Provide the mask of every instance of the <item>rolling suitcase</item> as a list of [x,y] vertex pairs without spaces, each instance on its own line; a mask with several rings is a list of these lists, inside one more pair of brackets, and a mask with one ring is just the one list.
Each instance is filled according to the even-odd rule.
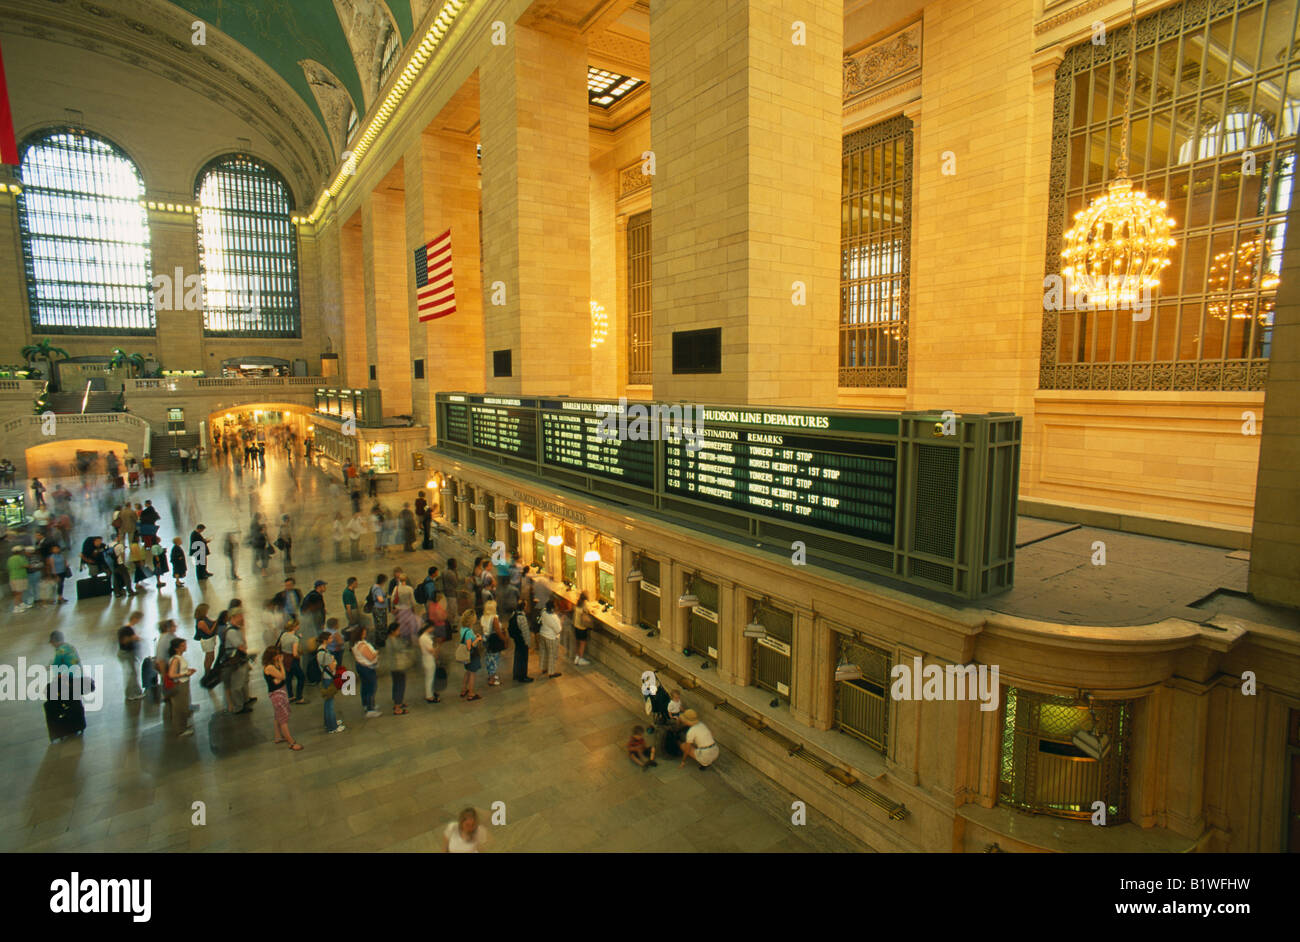
[[660,750],[660,754],[675,758],[682,757],[681,741],[683,737],[683,731],[678,729],[669,728],[664,730],[661,741]]
[[81,733],[86,727],[84,706],[79,698],[69,700],[45,700],[44,706],[47,731],[51,742],[73,735]]
[[77,599],[96,598],[110,595],[112,591],[112,582],[110,578],[91,578],[77,579],[76,587]]

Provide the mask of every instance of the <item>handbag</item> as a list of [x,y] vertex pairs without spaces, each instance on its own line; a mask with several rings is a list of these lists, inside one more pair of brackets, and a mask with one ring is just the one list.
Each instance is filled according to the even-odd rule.
[[471,659],[471,653],[469,647],[465,642],[460,642],[455,649],[454,657],[457,662],[463,664],[467,664]]
[[499,653],[505,650],[506,646],[505,642],[494,632],[487,636],[487,649],[489,653]]
[[400,672],[404,672],[413,668],[415,660],[414,651],[408,646],[404,646],[395,650],[394,663],[394,670]]

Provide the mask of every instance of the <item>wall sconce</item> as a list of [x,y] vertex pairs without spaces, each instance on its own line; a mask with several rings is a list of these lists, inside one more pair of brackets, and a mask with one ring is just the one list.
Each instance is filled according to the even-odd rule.
[[599,563],[601,559],[599,552],[594,549],[587,551],[584,555],[584,562],[590,563],[594,562]]
[[501,520],[508,519],[508,513],[502,512],[493,512],[489,514],[491,519],[496,520]]
[[559,534],[553,534],[547,538],[548,545],[555,546],[559,546],[563,545],[563,537]]
[[744,637],[763,638],[767,637],[767,632],[765,627],[761,622],[760,618],[762,609],[767,600],[765,596],[764,599],[755,606],[755,615],[743,630]]
[[692,607],[699,604],[699,598],[692,592],[693,585],[694,573],[686,579],[686,591],[679,597],[678,602],[679,607]]
[[535,525],[530,522],[524,522],[520,527],[521,533],[531,533],[535,531]]
[[471,509],[478,511],[485,510],[487,505],[480,503],[471,504]]
[[627,583],[635,583],[643,580],[643,574],[639,568],[640,562],[640,554],[636,552],[633,556],[633,567],[628,570],[626,576]]
[[437,489],[436,482],[431,479],[426,482],[426,489],[431,490]]

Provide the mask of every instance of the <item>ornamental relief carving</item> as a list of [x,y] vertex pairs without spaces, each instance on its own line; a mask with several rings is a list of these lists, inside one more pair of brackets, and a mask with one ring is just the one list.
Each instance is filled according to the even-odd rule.
[[843,58],[843,98],[846,103],[857,96],[868,92],[888,82],[896,80],[921,67],[921,42],[922,24],[918,22],[858,52]]
[[643,162],[639,160],[620,170],[618,178],[617,195],[619,199],[651,186],[652,176],[643,172]]

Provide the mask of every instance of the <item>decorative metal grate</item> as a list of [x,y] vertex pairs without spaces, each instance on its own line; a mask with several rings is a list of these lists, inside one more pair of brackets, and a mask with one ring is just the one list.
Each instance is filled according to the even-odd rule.
[[[1300,115],[1300,43],[1296,43],[1298,7],[1294,0],[1187,0],[1138,19],[1130,173],[1137,188],[1168,203],[1178,245],[1146,312],[1072,310],[1067,296],[1044,312],[1039,386],[1049,389],[1259,390],[1265,386],[1272,335],[1273,312],[1296,169],[1294,151]],[[1068,51],[1056,75],[1045,275],[1060,273],[1063,234],[1074,214],[1100,193],[1115,175],[1128,75],[1129,26],[1110,31],[1104,43],[1085,42]]]
[[[1107,826],[1128,821],[1128,740],[1132,724],[1133,701],[1093,701],[1091,707],[1075,700],[1013,688],[1005,688],[1000,783],[1000,802],[1034,812],[1067,818],[1086,819],[1092,816],[1094,802],[1105,801]],[[1072,742],[1075,732],[1090,730],[1095,734],[1110,737],[1110,750],[1100,759],[1090,757]]]
[[650,384],[652,380],[652,365],[651,361],[652,339],[651,212],[647,211],[629,217],[626,236],[627,252],[627,283],[629,378],[629,384]]
[[19,173],[22,189],[17,201],[32,330],[44,334],[84,333],[142,335],[155,332],[148,212],[140,202],[146,190],[140,172],[122,150],[108,140],[76,128],[54,128],[41,131],[23,143]]
[[913,125],[907,117],[899,116],[844,137],[842,171],[841,286],[839,380],[841,386],[906,386],[907,366],[913,147]]
[[791,694],[793,627],[793,614],[780,608],[750,599],[750,617],[762,623],[769,636],[765,639],[755,639],[753,645],[753,675],[755,685],[772,692],[788,702]]
[[886,651],[859,641],[840,638],[840,660],[858,666],[863,675],[860,679],[835,681],[835,724],[841,731],[860,739],[883,754],[887,754],[888,691],[890,670],[890,655]]
[[291,221],[290,190],[277,172],[251,157],[235,154],[215,158],[201,172],[196,183],[198,245],[203,288],[205,332],[210,336],[295,338],[301,336],[296,238]]
[[[718,588],[717,584],[697,576],[689,585],[700,602],[690,611],[688,619],[687,646],[690,651],[706,657],[716,657],[718,648]],[[704,613],[711,613],[713,618]]]
[[916,551],[948,559],[953,558],[956,542],[959,469],[961,454],[960,448],[935,445],[918,445],[917,450],[917,470],[915,504],[916,524],[914,528]]

